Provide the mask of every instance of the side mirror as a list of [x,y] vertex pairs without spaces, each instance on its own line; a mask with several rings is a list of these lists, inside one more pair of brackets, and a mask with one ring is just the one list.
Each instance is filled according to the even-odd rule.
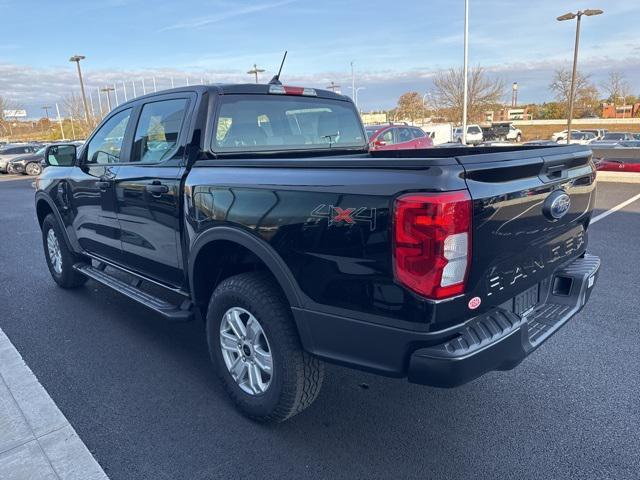
[[45,149],[44,160],[47,166],[74,166],[76,159],[77,149],[76,145],[70,144],[61,144],[57,145],[50,145]]

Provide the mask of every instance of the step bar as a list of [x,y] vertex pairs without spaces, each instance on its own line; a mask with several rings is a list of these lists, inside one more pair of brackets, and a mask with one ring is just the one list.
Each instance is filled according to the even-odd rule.
[[132,283],[128,283],[105,272],[106,264],[99,262],[97,267],[87,263],[75,263],[73,268],[84,275],[122,294],[156,312],[172,322],[185,322],[193,319],[195,314],[191,311],[192,303],[190,300],[183,301],[181,305],[176,305],[152,295],[140,289],[141,279],[137,278],[132,281]]

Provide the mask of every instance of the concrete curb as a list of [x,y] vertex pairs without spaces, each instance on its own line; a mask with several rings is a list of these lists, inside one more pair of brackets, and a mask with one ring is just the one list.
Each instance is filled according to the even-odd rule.
[[65,417],[29,368],[3,331],[0,328],[0,433],[0,478],[4,480],[22,480],[32,478],[42,480],[108,480],[107,476]]
[[620,172],[598,171],[596,176],[597,182],[608,182],[631,183],[636,183],[640,184],[640,173],[632,172]]

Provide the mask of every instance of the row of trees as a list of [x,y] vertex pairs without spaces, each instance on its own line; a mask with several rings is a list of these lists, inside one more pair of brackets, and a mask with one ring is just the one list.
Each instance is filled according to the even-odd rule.
[[[397,107],[389,112],[392,119],[408,119],[413,121],[427,117],[437,117],[447,121],[459,122],[462,117],[464,76],[462,69],[450,69],[436,74],[433,80],[433,91],[421,96],[418,92],[407,92],[399,98]],[[574,113],[576,117],[598,116],[602,103],[631,104],[638,102],[639,98],[631,94],[629,83],[621,72],[611,72],[607,80],[600,85],[601,90],[593,83],[590,76],[579,72],[576,77]],[[490,78],[482,67],[478,66],[471,69],[468,82],[468,120],[475,122],[483,120],[485,111],[501,109],[504,105],[503,100],[505,96],[505,83],[501,78]],[[527,105],[529,111],[536,119],[562,119],[567,117],[571,87],[571,72],[565,69],[557,69],[549,87],[556,100],[539,105],[531,104]]]

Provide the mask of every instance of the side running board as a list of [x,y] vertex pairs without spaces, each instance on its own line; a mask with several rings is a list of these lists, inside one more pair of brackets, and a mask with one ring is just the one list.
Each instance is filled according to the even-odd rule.
[[194,316],[191,310],[191,301],[186,300],[180,305],[176,305],[154,296],[144,291],[139,288],[140,280],[136,279],[132,284],[128,283],[105,272],[102,263],[98,268],[86,263],[78,263],[74,265],[74,269],[86,276],[104,285],[109,287],[156,312],[173,322],[184,322],[192,320]]

